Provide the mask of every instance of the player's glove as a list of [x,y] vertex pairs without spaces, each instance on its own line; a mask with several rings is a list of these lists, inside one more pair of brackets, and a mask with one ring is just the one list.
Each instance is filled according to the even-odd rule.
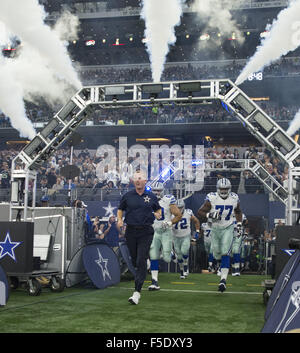
[[207,219],[210,219],[214,221],[219,220],[221,220],[221,216],[219,212],[220,211],[215,211],[207,213],[207,216],[206,214]]
[[162,226],[163,229],[167,229],[172,227],[172,222],[170,221],[163,221]]
[[243,235],[243,229],[242,224],[243,223],[239,222],[237,224],[237,236],[238,238]]

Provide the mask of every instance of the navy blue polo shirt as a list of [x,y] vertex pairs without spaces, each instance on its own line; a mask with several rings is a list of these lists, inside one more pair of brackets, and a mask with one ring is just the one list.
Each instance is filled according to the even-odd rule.
[[155,194],[149,191],[145,190],[143,194],[141,195],[138,194],[135,189],[124,194],[121,200],[118,208],[123,211],[125,211],[125,221],[127,225],[134,225],[138,226],[145,225],[152,225],[154,221],[155,217],[153,213],[161,208],[159,204],[158,200]]

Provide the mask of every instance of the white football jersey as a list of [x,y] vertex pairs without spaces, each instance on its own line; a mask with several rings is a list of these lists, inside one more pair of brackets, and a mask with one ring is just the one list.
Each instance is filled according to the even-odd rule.
[[210,212],[218,211],[221,216],[221,220],[217,220],[212,222],[212,228],[226,228],[234,223],[235,219],[234,214],[234,210],[237,206],[239,202],[239,198],[236,193],[230,192],[229,196],[225,199],[220,197],[217,192],[212,192],[207,195],[205,200],[208,200],[211,204],[211,208]]
[[202,223],[201,225],[201,229],[203,230],[204,243],[205,241],[206,243],[211,242],[211,225],[208,223]]
[[188,209],[185,209],[183,213],[182,217],[180,221],[173,225],[173,233],[174,237],[183,238],[181,237],[191,236],[191,218],[193,215],[193,214],[192,210]]
[[[234,217],[234,225],[235,223],[234,230],[235,234],[237,234],[237,230],[236,225],[237,223],[235,215]],[[246,221],[247,219],[244,213],[242,215],[242,222]]]
[[160,231],[164,231],[164,229],[162,227],[162,226],[163,221],[171,221],[172,217],[172,215],[170,209],[170,205],[172,204],[176,204],[176,200],[174,196],[172,195],[166,195],[161,199],[159,201],[159,205],[161,206],[161,210],[162,216],[160,220],[155,219],[154,222],[153,227],[155,231],[159,230]]

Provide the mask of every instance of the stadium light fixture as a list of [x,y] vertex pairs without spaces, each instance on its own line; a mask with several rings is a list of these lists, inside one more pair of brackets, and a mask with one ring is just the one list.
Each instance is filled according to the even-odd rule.
[[44,129],[40,132],[42,136],[46,138],[53,132],[55,132],[55,128],[59,125],[59,123],[56,119],[52,119],[44,128]]
[[186,83],[179,83],[179,91],[184,92],[197,92],[201,91],[201,82],[188,82]]
[[274,124],[263,114],[259,111],[258,110],[251,118],[251,120],[253,120],[259,128],[260,130],[262,129],[267,133],[268,133],[274,128]]
[[77,106],[73,101],[69,101],[58,113],[59,118],[62,120],[66,120],[70,113],[72,113]]
[[125,93],[125,87],[123,86],[112,86],[108,87],[105,87],[105,95],[110,95],[114,96],[119,95],[124,95]]
[[272,143],[273,142],[275,146],[279,148],[281,152],[285,155],[292,151],[295,147],[296,142],[295,144],[294,140],[290,139],[280,131],[278,131],[274,134]]
[[24,151],[29,157],[33,159],[37,154],[40,151],[44,148],[46,144],[45,143],[39,136],[36,136],[31,142],[31,143],[27,145],[24,149]]
[[141,86],[142,90],[143,93],[156,94],[163,92],[163,85],[161,84],[150,84],[148,85],[143,85]]
[[245,97],[241,94],[238,94],[232,101],[237,109],[241,108],[242,109],[249,115],[250,114],[256,109],[254,105]]

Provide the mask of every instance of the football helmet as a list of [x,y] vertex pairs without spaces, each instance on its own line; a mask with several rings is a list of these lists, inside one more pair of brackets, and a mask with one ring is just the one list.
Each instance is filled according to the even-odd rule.
[[159,182],[155,182],[151,187],[152,188],[152,192],[156,195],[158,199],[161,199],[164,195],[164,188],[163,183]]
[[219,179],[217,183],[217,192],[220,197],[224,199],[226,199],[231,191],[231,184],[229,180],[230,179],[224,178],[220,179]]
[[185,208],[185,204],[183,200],[182,199],[178,199],[176,202],[176,204],[178,208],[181,212],[183,214]]

